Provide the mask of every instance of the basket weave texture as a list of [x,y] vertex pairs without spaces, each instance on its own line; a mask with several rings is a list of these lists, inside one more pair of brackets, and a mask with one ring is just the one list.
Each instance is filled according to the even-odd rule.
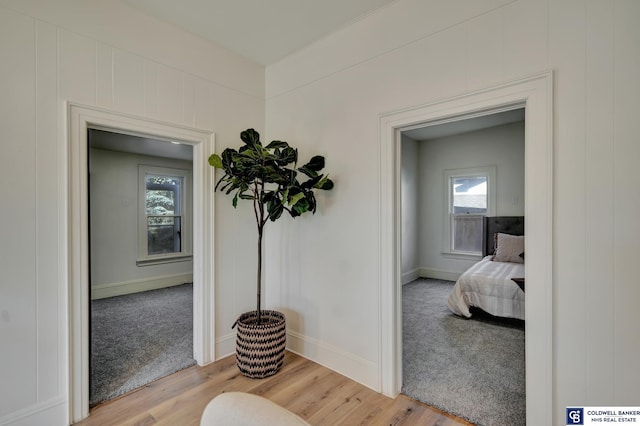
[[242,314],[237,321],[236,356],[236,363],[241,373],[249,378],[264,378],[275,374],[283,365],[286,342],[286,321],[283,313],[275,311],[261,310],[262,324],[256,324],[257,312],[253,311]]

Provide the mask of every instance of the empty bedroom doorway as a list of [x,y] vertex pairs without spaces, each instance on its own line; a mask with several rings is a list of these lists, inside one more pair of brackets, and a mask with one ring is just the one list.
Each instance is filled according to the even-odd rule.
[[209,130],[202,130],[69,102],[67,106],[67,147],[68,156],[63,163],[67,171],[67,181],[68,191],[63,204],[67,206],[68,227],[65,253],[68,259],[69,332],[68,369],[70,411],[70,422],[77,422],[89,416],[89,349],[90,254],[89,241],[89,174],[88,129],[110,130],[129,135],[152,135],[154,139],[180,142],[191,146],[193,154],[193,226],[193,357],[199,366],[212,362],[215,357],[215,336],[214,269],[213,246],[214,203],[211,187],[213,174],[206,160],[214,151],[214,133]]
[[118,132],[107,129],[90,128],[88,132],[89,182],[89,221],[90,275],[89,289],[90,347],[90,386],[89,403],[92,407],[193,364],[193,299],[192,200],[193,150],[191,145]]
[[[454,315],[446,305],[455,281],[461,273],[482,259],[482,222],[484,216],[524,216],[524,108],[517,108],[496,113],[438,125],[415,128],[401,132],[401,200],[402,246],[403,380],[402,392],[410,397],[481,424],[523,424],[525,416],[525,344],[524,320],[506,320],[477,313],[470,319]],[[515,283],[508,282],[517,294],[520,307],[524,296]]]

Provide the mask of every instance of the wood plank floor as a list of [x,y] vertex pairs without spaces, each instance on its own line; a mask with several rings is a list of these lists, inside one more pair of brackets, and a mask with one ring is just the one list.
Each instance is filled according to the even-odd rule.
[[412,425],[435,426],[472,425],[467,422],[401,395],[395,399],[383,396],[331,370],[290,352],[286,352],[284,366],[276,375],[262,380],[250,379],[241,375],[235,365],[235,356],[230,356],[204,367],[191,367],[96,407],[90,412],[90,416],[77,425],[164,425],[197,426],[201,415],[207,403],[218,394],[231,391],[241,391],[263,396],[295,413],[313,425],[360,425],[389,426]]

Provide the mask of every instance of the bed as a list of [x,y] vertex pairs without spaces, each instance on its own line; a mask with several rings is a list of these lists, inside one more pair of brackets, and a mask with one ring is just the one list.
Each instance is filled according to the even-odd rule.
[[520,287],[512,278],[524,278],[524,216],[500,216],[498,217],[485,217],[483,225],[483,258],[463,273],[457,281],[448,298],[448,306],[453,313],[468,318],[472,316],[470,308],[477,307],[494,316],[519,319],[524,320],[525,308],[525,297],[524,286]]

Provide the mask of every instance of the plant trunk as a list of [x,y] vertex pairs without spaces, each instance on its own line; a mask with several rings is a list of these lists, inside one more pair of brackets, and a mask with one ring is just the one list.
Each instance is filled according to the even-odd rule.
[[259,183],[257,180],[254,180],[253,195],[254,193],[253,204],[254,210],[258,231],[258,254],[257,277],[257,305],[256,310],[257,316],[256,320],[259,325],[261,322],[261,302],[262,256],[262,250],[263,230],[266,223],[265,217],[264,206],[262,200],[264,189],[264,185]]
[[263,225],[258,227],[258,255],[257,278],[257,305],[256,309],[257,313],[257,324],[261,324],[261,284],[262,272],[261,274],[262,266],[262,249]]

